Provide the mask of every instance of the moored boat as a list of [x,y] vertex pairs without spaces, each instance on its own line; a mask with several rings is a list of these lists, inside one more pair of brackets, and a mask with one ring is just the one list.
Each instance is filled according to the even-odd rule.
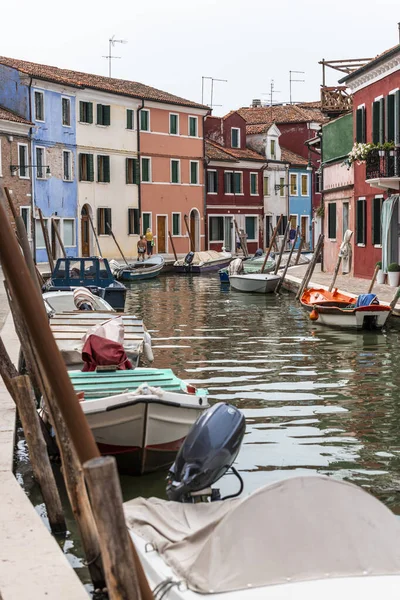
[[[265,259],[265,255],[255,256],[251,258],[247,259],[242,259],[243,265],[243,273],[247,274],[256,273],[260,273]],[[221,283],[229,283],[230,277],[229,266],[218,271]],[[276,263],[274,259],[270,258],[267,262],[264,269],[263,273],[271,273],[275,269]]]
[[385,305],[381,305],[375,294],[363,294],[357,297],[337,291],[336,289],[331,292],[322,288],[311,288],[303,292],[300,300],[302,305],[309,314],[311,319],[323,325],[334,327],[354,329],[380,329],[384,326],[391,311],[390,307]]
[[280,279],[279,275],[260,273],[252,273],[254,274],[230,275],[230,282],[231,288],[237,291],[249,293],[273,293]]
[[232,259],[232,254],[227,252],[220,252],[209,250],[210,251],[194,252],[190,252],[182,259],[176,261],[173,266],[175,272],[182,273],[192,273],[199,274],[217,271],[222,268],[228,266]]
[[114,260],[110,260],[109,263],[115,278],[119,281],[131,281],[129,282],[151,279],[157,277],[161,272],[164,266],[164,260],[162,256],[158,255],[155,255],[143,261],[133,261],[129,263],[129,266],[125,264],[121,264]]
[[83,394],[82,407],[100,450],[104,454],[116,455],[119,471],[129,474],[141,474],[160,469],[170,465],[192,425],[200,414],[209,407],[206,390],[198,389],[176,377],[171,369],[149,369],[137,368],[133,370],[109,372],[90,372],[70,371],[69,375],[76,392]]

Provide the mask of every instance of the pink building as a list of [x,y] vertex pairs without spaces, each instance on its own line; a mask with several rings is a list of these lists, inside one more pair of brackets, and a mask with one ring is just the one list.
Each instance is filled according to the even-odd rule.
[[152,231],[155,238],[155,252],[160,253],[172,253],[173,249],[169,236],[170,231],[176,253],[186,253],[190,250],[203,250],[205,246],[205,198],[204,175],[204,119],[210,110],[202,105],[176,98],[176,104],[163,102],[145,101],[139,110],[140,140],[140,166],[141,172],[140,195],[140,207],[142,219],[142,233],[149,227]]

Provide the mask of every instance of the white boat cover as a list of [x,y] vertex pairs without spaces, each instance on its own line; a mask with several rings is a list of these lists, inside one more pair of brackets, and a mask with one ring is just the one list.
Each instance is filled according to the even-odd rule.
[[400,524],[395,516],[379,501],[359,487],[323,476],[304,476],[284,480],[264,487],[244,498],[206,504],[184,504],[153,498],[132,500],[124,504],[127,525],[137,534],[152,544],[178,576],[187,582],[190,589],[202,593],[218,593],[292,582],[341,577],[400,574]]
[[[191,264],[194,265],[198,265],[219,260],[228,259],[232,256],[231,253],[223,252],[219,252],[211,250],[206,251],[196,252],[195,251],[193,260]],[[173,264],[180,265],[184,264],[184,259],[180,259]]]

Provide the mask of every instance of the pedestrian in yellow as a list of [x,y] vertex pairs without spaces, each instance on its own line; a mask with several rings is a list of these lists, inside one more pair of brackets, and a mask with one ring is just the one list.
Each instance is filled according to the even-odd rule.
[[147,228],[145,236],[146,241],[147,245],[147,254],[148,258],[152,255],[153,251],[153,249],[154,241],[152,232],[150,228]]

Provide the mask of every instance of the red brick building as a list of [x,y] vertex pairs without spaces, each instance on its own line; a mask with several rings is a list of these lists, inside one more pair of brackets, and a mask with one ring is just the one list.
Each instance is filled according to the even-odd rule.
[[[6,187],[10,190],[13,201],[18,213],[23,217],[27,230],[29,239],[32,240],[32,198],[31,169],[25,165],[31,165],[30,136],[30,129],[33,125],[18,115],[0,106],[0,185]],[[7,209],[11,219],[12,216],[7,203]]]
[[236,236],[234,219],[238,228],[246,231],[249,252],[252,253],[263,246],[263,171],[266,166],[266,159],[255,151],[246,147],[246,121],[236,112],[232,111],[223,118],[208,116],[205,121],[206,155],[206,212],[209,249],[219,250],[223,247],[231,251],[235,251]]

